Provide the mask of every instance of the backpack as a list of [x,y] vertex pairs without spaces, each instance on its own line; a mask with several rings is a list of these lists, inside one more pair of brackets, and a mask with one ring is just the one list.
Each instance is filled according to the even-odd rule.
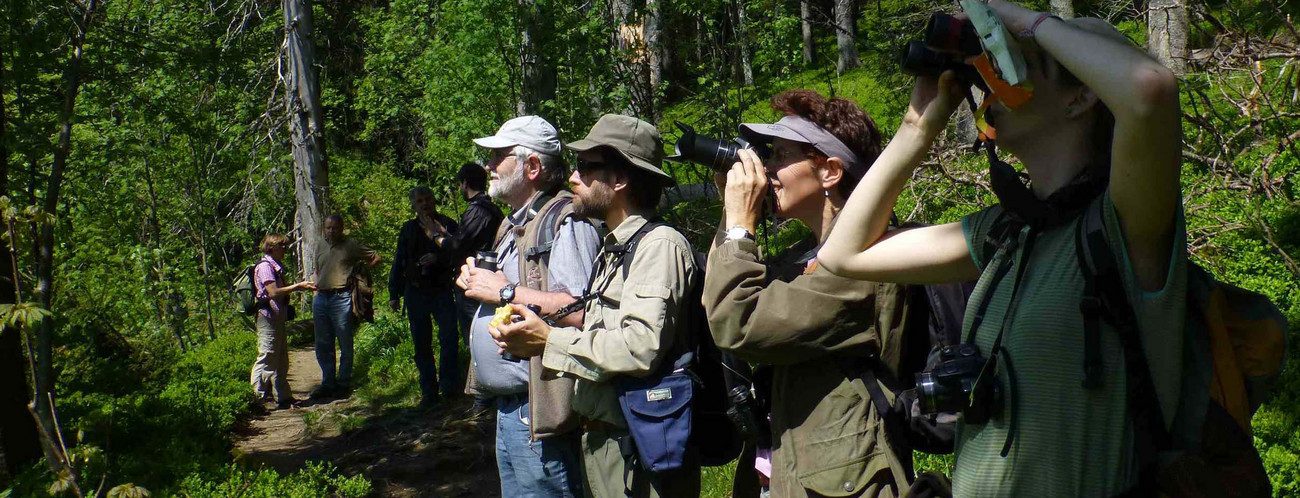
[[1108,321],[1119,333],[1124,352],[1129,418],[1133,424],[1140,482],[1127,496],[1150,496],[1158,493],[1172,497],[1267,497],[1272,495],[1271,484],[1251,436],[1250,418],[1264,400],[1267,390],[1283,369],[1287,347],[1287,322],[1279,310],[1264,296],[1215,280],[1206,270],[1189,262],[1183,387],[1172,430],[1166,427],[1140,338],[1137,319],[1123,287],[1119,268],[1105,240],[1102,203],[1094,202],[1083,215],[1076,231],[1076,252],[1085,277],[1085,294],[1080,306],[1085,318],[1085,365],[1101,361],[1095,348],[1099,320]]
[[374,291],[372,277],[369,265],[363,261],[355,266],[347,280],[345,288],[350,295],[351,309],[352,315],[361,322],[374,323]]
[[255,270],[260,261],[249,266],[239,273],[232,284],[231,291],[236,301],[236,309],[244,315],[249,316],[255,315],[266,304],[265,300],[258,298],[255,282]]
[[[677,448],[667,448],[667,454],[675,456],[691,452],[697,455],[701,465],[707,467],[724,465],[738,458],[747,439],[728,414],[729,409],[735,410],[729,394],[734,391],[750,393],[752,385],[752,373],[747,363],[717,347],[712,337],[703,305],[703,274],[692,281],[683,302],[684,317],[681,321],[687,328],[688,344],[680,347],[676,356],[664,361],[660,371],[643,379],[635,379],[625,376],[616,378],[616,387],[623,393],[620,397],[629,426],[642,466],[651,471],[671,470],[676,467],[660,465],[664,457],[655,457],[660,432],[674,432],[648,427],[639,432],[634,420],[645,415],[637,405],[645,406],[652,403],[640,403],[641,396],[653,397],[660,379],[669,384],[682,381],[670,379],[675,372],[682,371],[690,381],[691,397],[686,408],[690,410],[685,429],[690,436],[678,439]],[[628,271],[640,241],[651,231],[662,226],[672,226],[656,220],[645,223],[628,241],[618,260],[624,272]],[[692,250],[698,268],[705,269],[703,255]]]
[[[976,282],[968,282],[906,286],[908,308],[897,374],[876,356],[850,359],[847,369],[863,381],[892,441],[898,446],[900,456],[909,454],[911,450],[934,454],[950,454],[954,452],[957,412],[947,412],[928,415],[920,413],[915,385],[915,374],[932,369],[941,362],[940,350],[946,346],[960,344],[966,306]],[[880,385],[895,393],[892,403]],[[903,228],[921,225],[908,223]]]

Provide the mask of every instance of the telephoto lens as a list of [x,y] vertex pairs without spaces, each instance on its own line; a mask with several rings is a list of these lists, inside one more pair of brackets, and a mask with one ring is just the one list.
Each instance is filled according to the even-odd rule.
[[751,149],[762,159],[766,159],[769,149],[764,146],[755,147],[741,139],[734,141],[727,141],[699,134],[691,126],[675,120],[676,125],[682,133],[675,145],[674,155],[667,157],[667,160],[678,162],[691,162],[706,166],[717,172],[726,172],[739,160],[738,149]]
[[499,271],[499,264],[498,255],[493,251],[480,251],[476,253],[475,260],[475,266],[478,268],[493,272]]

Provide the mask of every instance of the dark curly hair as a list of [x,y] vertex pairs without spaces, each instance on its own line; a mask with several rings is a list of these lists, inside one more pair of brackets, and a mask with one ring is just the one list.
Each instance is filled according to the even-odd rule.
[[[771,108],[786,115],[798,115],[822,127],[842,142],[857,155],[865,167],[870,167],[879,155],[882,149],[880,133],[872,118],[856,102],[840,97],[828,99],[817,92],[810,90],[790,90],[774,96],[771,101]],[[839,183],[837,188],[844,197],[848,197],[856,186],[859,178],[846,174]],[[807,145],[803,151],[811,158],[825,160],[826,155]]]

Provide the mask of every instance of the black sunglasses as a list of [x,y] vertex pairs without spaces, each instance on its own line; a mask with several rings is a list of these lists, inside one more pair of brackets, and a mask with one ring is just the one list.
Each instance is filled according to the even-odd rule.
[[606,162],[601,161],[589,161],[580,159],[576,161],[575,169],[579,171],[595,171],[607,168]]

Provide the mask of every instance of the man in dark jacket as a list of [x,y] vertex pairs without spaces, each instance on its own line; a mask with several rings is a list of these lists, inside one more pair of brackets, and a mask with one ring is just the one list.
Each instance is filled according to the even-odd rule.
[[[418,371],[422,396],[421,407],[430,408],[438,403],[440,390],[443,397],[451,397],[460,391],[458,356],[459,338],[453,284],[457,263],[455,256],[438,245],[439,232],[451,234],[457,231],[457,222],[436,211],[433,193],[428,187],[421,186],[411,189],[410,199],[415,218],[406,222],[401,229],[389,281],[390,307],[395,311],[400,311],[400,300],[404,295],[415,349],[414,360]],[[438,366],[434,363],[432,348],[432,326],[436,321],[440,350]],[[438,377],[437,369],[442,369],[442,379]]]
[[[435,225],[436,234],[434,240],[458,265],[478,252],[492,250],[495,236],[504,217],[503,211],[494,204],[486,193],[488,176],[484,167],[474,162],[466,162],[461,168],[456,177],[462,197],[469,202],[461,216],[458,229],[454,234],[449,232],[440,224]],[[456,288],[456,295],[460,331],[464,340],[470,329],[470,324],[478,310],[479,302],[472,299],[466,299],[463,290]]]

